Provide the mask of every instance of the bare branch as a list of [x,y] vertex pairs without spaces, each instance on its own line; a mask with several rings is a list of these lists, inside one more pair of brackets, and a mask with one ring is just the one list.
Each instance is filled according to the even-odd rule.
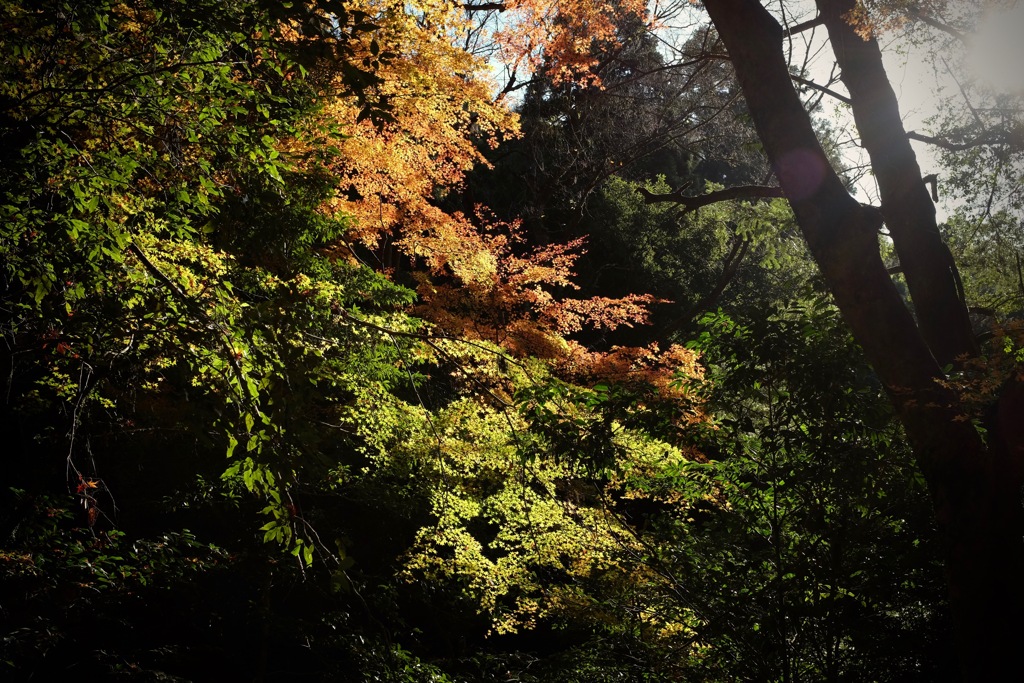
[[957,76],[947,60],[943,57],[941,60],[946,69],[948,75],[956,84],[961,94],[968,109],[979,126],[984,127],[984,123],[977,109],[972,103],[966,88]]
[[825,86],[820,85],[814,82],[796,75],[791,75],[791,79],[796,82],[807,87],[817,90],[834,98],[848,105],[852,104],[851,99]]
[[819,15],[813,19],[802,22],[786,30],[786,35],[791,36],[821,25],[824,23],[824,18]]

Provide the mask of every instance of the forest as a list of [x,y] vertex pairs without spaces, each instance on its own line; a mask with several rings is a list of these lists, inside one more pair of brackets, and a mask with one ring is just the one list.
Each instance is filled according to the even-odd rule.
[[1016,0],[231,0],[0,0],[0,676],[3,680],[336,681],[401,683],[916,682],[1016,680],[1024,631],[1024,56],[1024,5]]

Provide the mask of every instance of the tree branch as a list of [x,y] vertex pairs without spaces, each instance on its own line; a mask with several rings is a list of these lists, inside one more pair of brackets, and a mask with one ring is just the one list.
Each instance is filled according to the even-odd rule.
[[907,132],[907,138],[936,146],[949,151],[964,151],[985,145],[1002,144],[1011,144],[1018,145],[1024,142],[1024,136],[1019,140],[1012,138],[1003,131],[990,131],[988,135],[981,136],[965,142],[957,143],[942,138],[920,134],[915,131]]
[[813,19],[805,21],[786,29],[785,34],[787,36],[792,36],[815,27],[822,25],[824,22],[824,18],[819,15]]
[[913,7],[908,8],[908,14],[912,17],[930,26],[946,33],[963,42],[967,42],[965,34],[957,29],[935,18],[923,13],[919,8]]
[[239,360],[240,354],[232,341],[230,332],[225,325],[214,320],[203,310],[201,306],[184,292],[150,260],[143,250],[134,242],[130,242],[126,249],[136,257],[150,275],[165,287],[194,315],[205,323],[219,334],[225,351],[226,359],[233,369],[238,380],[240,391],[240,397],[244,399],[257,415],[261,414],[258,403],[258,398],[249,388],[244,370]]
[[750,245],[749,241],[737,237],[733,243],[729,253],[724,260],[723,269],[716,284],[710,292],[695,303],[680,317],[667,326],[667,332],[677,332],[688,329],[697,317],[709,310],[717,303],[737,273]]
[[807,87],[817,90],[834,98],[848,105],[852,105],[852,101],[847,97],[825,86],[820,85],[814,82],[795,75],[791,75],[791,79],[796,82]]
[[644,197],[647,204],[670,202],[684,206],[688,212],[719,202],[741,199],[770,198],[781,198],[785,196],[781,187],[761,186],[748,185],[732,187],[697,196],[686,196],[682,194],[684,188],[668,193],[654,193],[644,188],[638,188],[638,192]]

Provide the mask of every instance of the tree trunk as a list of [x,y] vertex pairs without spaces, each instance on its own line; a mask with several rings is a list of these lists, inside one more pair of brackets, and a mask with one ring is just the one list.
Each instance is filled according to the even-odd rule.
[[[837,24],[849,0],[819,0],[831,13],[830,29],[843,54],[844,80],[849,80],[853,105],[883,193],[883,212],[908,273],[919,322],[915,322],[887,273],[878,250],[878,215],[853,200],[828,162],[793,85],[783,53],[783,29],[757,0],[705,0],[705,5],[729,53],[756,128],[811,251],[843,315],[889,393],[932,492],[937,522],[946,540],[949,593],[964,676],[969,681],[999,680],[1019,668],[1017,648],[1024,640],[1024,524],[1021,505],[1023,442],[1014,418],[1024,413],[1024,383],[1011,383],[990,416],[986,443],[963,410],[956,393],[941,384],[943,363],[976,352],[952,260],[935,227],[934,211],[899,119],[899,111],[882,67],[880,52],[861,45],[851,46],[849,35],[866,42]],[[902,136],[905,150],[892,139]]]
[[856,7],[856,0],[815,0],[823,18],[844,83],[849,91],[854,118],[863,144],[869,155],[880,192],[882,213],[897,252],[914,304],[921,333],[941,367],[953,363],[956,358],[977,355],[978,350],[953,259],[938,230],[935,210],[901,119],[897,98],[884,70],[881,51],[876,41],[859,36],[846,18]]

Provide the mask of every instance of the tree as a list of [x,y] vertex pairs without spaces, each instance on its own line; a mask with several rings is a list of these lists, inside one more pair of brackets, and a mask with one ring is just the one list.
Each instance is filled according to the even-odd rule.
[[[1024,436],[1016,425],[1024,406],[1024,382],[1016,368],[997,380],[998,387],[980,413],[969,404],[972,396],[950,384],[945,367],[965,368],[980,354],[960,290],[956,266],[936,226],[934,208],[900,118],[897,100],[885,74],[878,42],[850,24],[851,13],[859,6],[852,0],[818,0],[819,20],[825,25],[850,96],[851,107],[881,191],[880,213],[854,201],[829,164],[792,83],[783,52],[784,28],[757,0],[707,0],[705,6],[728,50],[762,143],[833,298],[886,388],[905,429],[933,496],[936,518],[947,543],[948,584],[963,674],[969,680],[994,680],[1017,667],[1013,653],[1024,637],[1024,587],[1019,579],[1024,573],[1024,513],[1019,502],[1024,476]],[[913,313],[906,307],[879,256],[878,232],[883,221],[890,233],[913,300]]]
[[[443,211],[440,200],[481,157],[478,147],[514,130],[513,115],[491,101],[482,61],[449,45],[451,9],[435,4],[413,16],[401,2],[385,7],[331,2],[52,2],[0,4],[0,149],[6,172],[0,180],[0,359],[5,381],[0,423],[6,458],[0,579],[18,595],[4,604],[1,664],[28,678],[74,665],[96,677],[118,670],[202,677],[204,659],[218,659],[227,676],[262,678],[273,668],[311,670],[332,678],[350,677],[353,668],[438,680],[391,640],[375,619],[393,606],[394,563],[451,482],[442,459],[485,430],[469,427],[503,425],[514,408],[512,376],[528,353],[573,362],[552,370],[586,378],[650,366],[665,388],[678,364],[692,366],[693,354],[681,349],[660,359],[652,348],[590,354],[566,337],[588,324],[613,326],[641,320],[645,298],[567,300],[575,245],[525,245],[513,224]],[[436,478],[419,476],[415,459],[391,477],[374,466],[378,449],[412,444],[417,457],[442,467]],[[359,261],[381,237],[405,250],[375,270]],[[421,297],[383,273],[397,262],[416,267]],[[156,605],[161,617],[132,628],[136,609]],[[322,663],[294,648],[307,638],[329,657]],[[429,490],[421,499],[400,496],[418,480]],[[362,526],[371,531],[353,553],[345,549]],[[435,428],[451,425],[454,438],[443,440]],[[515,471],[515,459],[502,462],[502,474]],[[213,651],[188,645],[208,639]]]

